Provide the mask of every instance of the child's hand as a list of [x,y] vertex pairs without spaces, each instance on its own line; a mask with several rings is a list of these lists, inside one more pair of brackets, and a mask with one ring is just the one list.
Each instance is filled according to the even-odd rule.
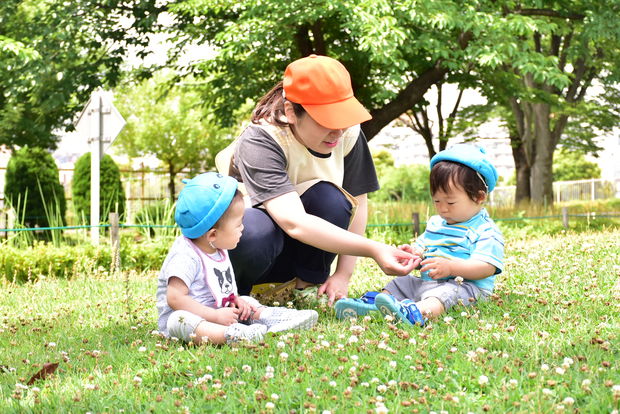
[[408,253],[410,253],[415,256],[413,260],[414,268],[418,268],[421,262],[424,258],[423,253],[420,249],[412,247],[412,246],[408,244],[403,244],[405,245],[399,245],[398,248],[399,249]]
[[256,308],[244,300],[237,296],[236,295],[234,302],[234,304],[239,311],[240,311],[239,316],[239,320],[247,320],[251,316],[254,311],[256,311]]
[[224,308],[219,308],[215,310],[215,317],[212,322],[222,325],[228,326],[234,323],[237,323],[239,319],[240,309],[233,307],[222,307]]
[[438,279],[447,277],[452,274],[451,267],[452,261],[447,259],[439,257],[431,257],[420,262],[422,266],[420,270],[422,272],[429,271],[428,276],[434,279]]

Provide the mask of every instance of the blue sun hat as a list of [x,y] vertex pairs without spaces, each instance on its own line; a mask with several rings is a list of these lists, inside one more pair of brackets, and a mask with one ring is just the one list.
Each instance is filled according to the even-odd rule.
[[498,175],[497,171],[486,155],[486,151],[482,148],[474,145],[466,144],[457,144],[449,148],[436,154],[430,161],[431,170],[435,164],[441,161],[450,161],[462,164],[471,168],[480,175],[488,188],[489,194],[495,187],[498,179]]
[[187,185],[180,191],[175,210],[175,221],[181,229],[183,235],[191,239],[198,238],[211,229],[228,208],[237,190],[238,182],[234,178],[214,172],[207,172],[199,175],[190,180],[182,180]]

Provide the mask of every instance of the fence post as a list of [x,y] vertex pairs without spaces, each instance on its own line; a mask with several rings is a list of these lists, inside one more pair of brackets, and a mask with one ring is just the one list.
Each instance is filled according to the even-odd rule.
[[568,229],[569,227],[569,221],[568,208],[566,207],[562,207],[562,220],[564,228]]
[[110,231],[111,241],[112,255],[111,272],[113,273],[120,270],[120,248],[119,225],[119,218],[118,213],[112,211],[109,215],[109,221],[111,226]]
[[418,212],[414,212],[413,214],[412,212],[412,221],[413,233],[413,237],[416,238],[420,233],[420,223],[419,214]]

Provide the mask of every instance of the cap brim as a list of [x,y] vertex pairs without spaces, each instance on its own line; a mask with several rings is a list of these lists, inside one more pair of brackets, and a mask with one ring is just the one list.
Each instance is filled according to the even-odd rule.
[[345,129],[369,120],[373,117],[370,114],[355,97],[331,104],[313,105],[302,104],[307,113],[318,123],[323,126],[330,129]]

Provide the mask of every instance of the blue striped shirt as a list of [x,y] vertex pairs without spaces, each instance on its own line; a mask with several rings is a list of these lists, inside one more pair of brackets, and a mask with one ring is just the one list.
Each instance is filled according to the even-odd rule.
[[[496,270],[494,275],[478,280],[468,280],[480,288],[489,291],[493,290],[496,275],[502,272],[503,268],[504,242],[502,234],[483,207],[480,212],[464,223],[449,224],[437,214],[429,219],[425,230],[416,241],[417,248],[426,249],[424,257],[441,257],[479,260],[495,266]],[[431,280],[427,271],[422,273],[422,279]],[[447,277],[453,278],[459,275]]]

